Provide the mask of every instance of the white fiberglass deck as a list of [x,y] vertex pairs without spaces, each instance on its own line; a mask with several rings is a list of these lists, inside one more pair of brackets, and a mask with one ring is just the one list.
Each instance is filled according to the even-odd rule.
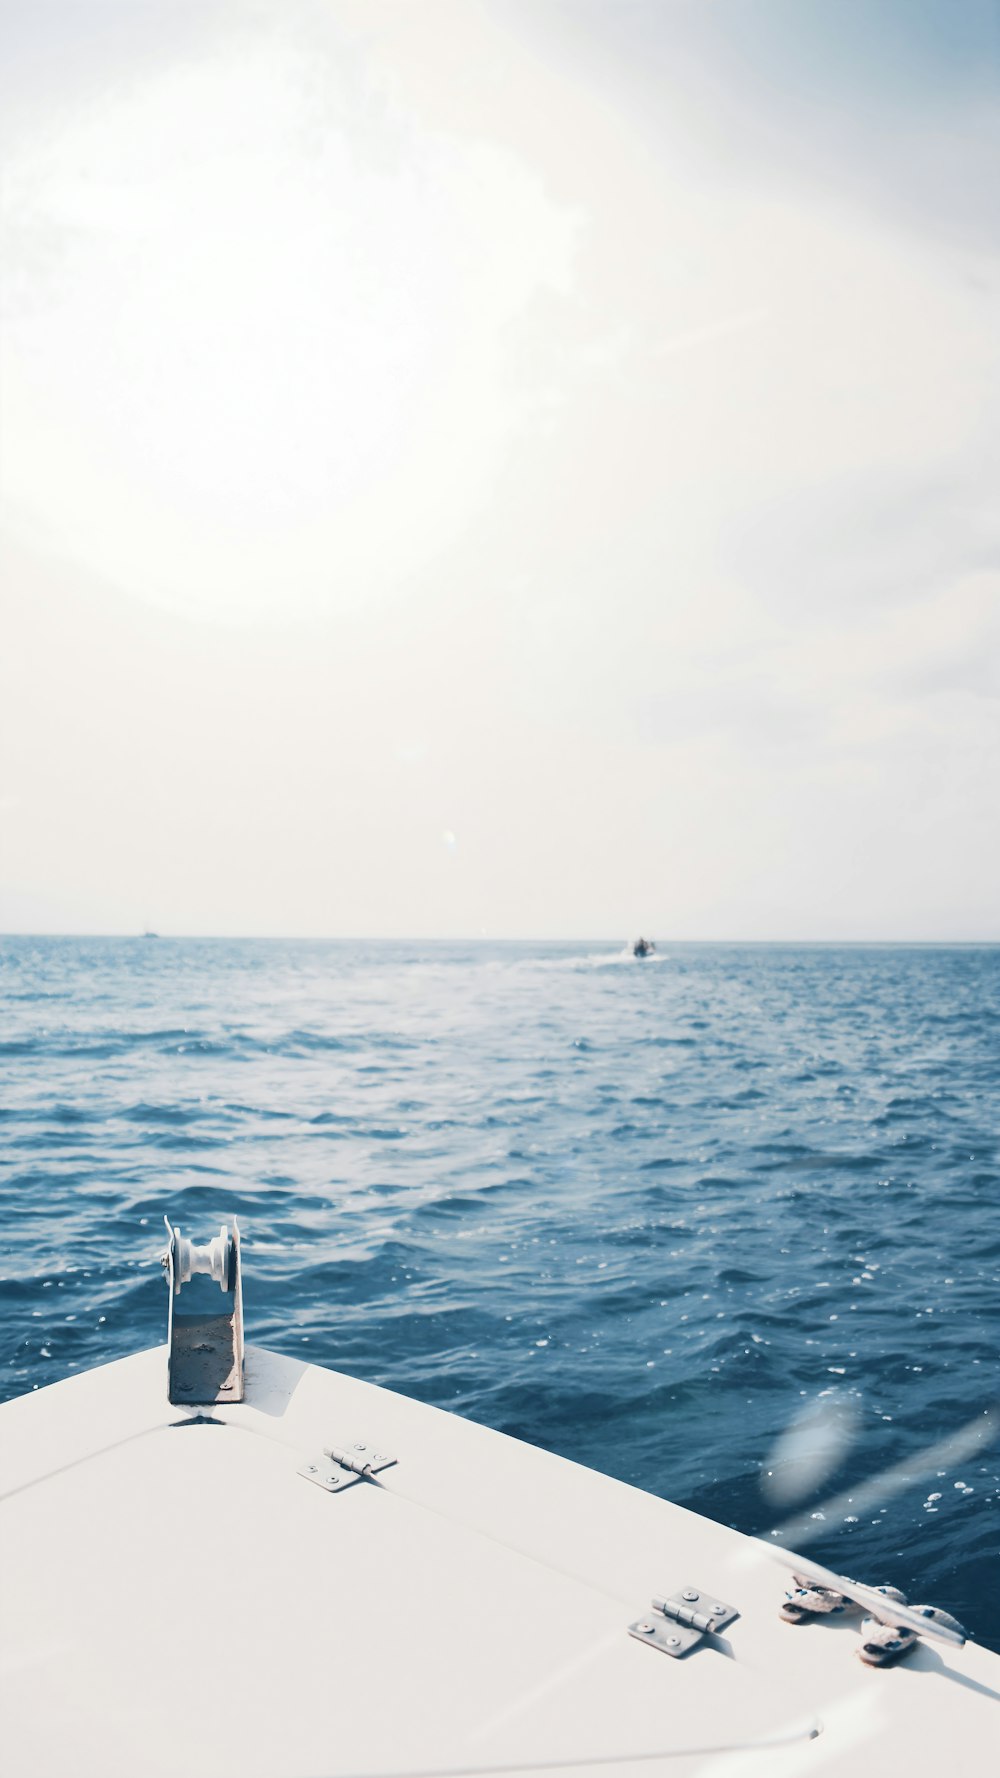
[[[647,1757],[662,1750],[670,1774],[933,1773],[958,1760],[988,1771],[1000,1763],[1000,1658],[978,1647],[921,1646],[896,1668],[870,1671],[856,1660],[857,1618],[793,1628],[778,1620],[783,1575],[759,1546],[712,1522],[493,1432],[355,1380],[250,1348],[244,1404],[196,1410],[168,1406],[162,1347],[32,1394],[0,1410],[0,1728],[6,1769],[15,1776],[168,1774],[191,1778],[306,1778],[610,1761],[602,1770],[656,1770]],[[721,1637],[674,1661],[626,1634],[654,1596],[691,1584],[711,1591],[741,1612]],[[359,1438],[396,1455],[396,1466],[335,1495],[297,1473],[303,1459]]]

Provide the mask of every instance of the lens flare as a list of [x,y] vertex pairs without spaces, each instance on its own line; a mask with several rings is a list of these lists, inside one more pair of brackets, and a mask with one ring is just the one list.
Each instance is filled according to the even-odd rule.
[[816,1491],[834,1471],[854,1441],[857,1427],[857,1408],[852,1400],[834,1397],[819,1403],[811,1403],[797,1415],[775,1444],[761,1477],[761,1490],[770,1502],[780,1507],[794,1505]]

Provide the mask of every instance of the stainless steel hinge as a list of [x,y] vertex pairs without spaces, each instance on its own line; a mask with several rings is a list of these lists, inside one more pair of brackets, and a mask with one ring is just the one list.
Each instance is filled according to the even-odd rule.
[[738,1609],[694,1587],[687,1587],[666,1598],[653,1597],[650,1613],[629,1625],[629,1634],[671,1656],[680,1656],[714,1633],[718,1632],[740,1615]]
[[362,1442],[357,1442],[347,1445],[331,1445],[323,1448],[322,1453],[300,1465],[298,1473],[330,1492],[341,1491],[359,1481],[373,1478],[378,1472],[395,1464],[396,1458]]

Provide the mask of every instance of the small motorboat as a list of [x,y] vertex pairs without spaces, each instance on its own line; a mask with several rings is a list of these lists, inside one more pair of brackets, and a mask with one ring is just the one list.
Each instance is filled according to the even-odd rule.
[[168,1225],[168,1343],[35,1391],[0,1407],[0,1550],[5,1588],[0,1624],[0,1708],[7,1771],[30,1778],[391,1778],[557,1772],[568,1778],[670,1771],[670,1778],[857,1778],[880,1771],[935,1778],[955,1763],[982,1774],[995,1765],[1000,1656],[970,1641],[947,1612],[908,1604],[895,1589],[863,1585],[602,1474],[358,1378],[244,1344],[239,1233],[235,1224],[199,1248]]
[[656,949],[655,943],[641,936],[634,940],[631,948],[633,956],[640,959],[654,954]]

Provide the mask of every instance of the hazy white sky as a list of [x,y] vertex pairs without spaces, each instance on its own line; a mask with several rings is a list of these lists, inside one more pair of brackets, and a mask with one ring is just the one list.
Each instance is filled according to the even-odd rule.
[[1000,938],[1000,612],[997,387],[1000,42],[990,0],[284,0],[2,0],[4,229],[0,426],[3,573],[0,929],[407,934],[800,938]]

